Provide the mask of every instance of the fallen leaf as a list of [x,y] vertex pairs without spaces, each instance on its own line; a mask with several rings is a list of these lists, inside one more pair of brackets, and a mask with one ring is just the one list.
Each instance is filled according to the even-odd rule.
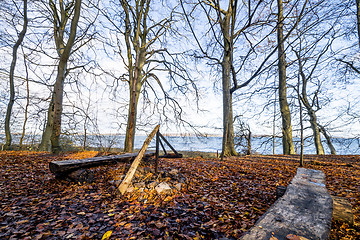
[[105,231],[104,235],[103,235],[101,240],[108,240],[110,237],[112,233],[112,231],[110,230],[106,232]]

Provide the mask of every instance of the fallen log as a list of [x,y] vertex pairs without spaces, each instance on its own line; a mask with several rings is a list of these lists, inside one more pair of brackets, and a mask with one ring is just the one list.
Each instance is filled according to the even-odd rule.
[[[51,172],[58,176],[64,175],[81,168],[88,168],[103,165],[114,164],[118,162],[122,162],[134,159],[139,154],[137,153],[128,153],[119,155],[102,156],[84,159],[65,160],[61,161],[54,161],[49,163],[49,167]],[[144,154],[146,157],[150,157],[155,155],[155,153],[149,151]]]

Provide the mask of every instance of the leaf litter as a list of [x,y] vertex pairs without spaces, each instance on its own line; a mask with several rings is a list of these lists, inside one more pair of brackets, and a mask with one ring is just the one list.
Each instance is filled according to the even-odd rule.
[[[257,219],[274,203],[276,186],[281,185],[287,186],[295,174],[298,163],[298,156],[269,155],[265,156],[259,155],[234,157],[221,161],[219,159],[195,157],[176,159],[160,159],[160,168],[164,171],[178,170],[186,179],[181,190],[174,191],[170,194],[160,194],[150,190],[144,194],[136,190],[119,197],[115,193],[115,187],[109,182],[119,180],[118,175],[125,174],[126,167],[123,163],[93,168],[95,176],[93,183],[75,183],[55,178],[48,168],[49,162],[59,160],[78,158],[86,158],[96,156],[98,152],[86,152],[68,153],[58,156],[42,152],[18,151],[2,151],[0,155],[0,239],[179,239],[237,239],[254,225]],[[360,156],[320,156],[310,155],[304,157],[308,167],[325,171],[327,187],[332,195],[346,198],[352,203],[356,223],[352,226],[337,222],[332,222],[331,239],[360,239]]]

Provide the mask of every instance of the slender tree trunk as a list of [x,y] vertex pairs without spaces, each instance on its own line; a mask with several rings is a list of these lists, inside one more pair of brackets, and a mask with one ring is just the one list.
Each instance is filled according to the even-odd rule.
[[63,93],[64,83],[66,71],[66,66],[67,58],[66,60],[60,59],[56,81],[54,87],[53,97],[54,101],[53,125],[52,130],[51,139],[50,137],[51,143],[51,151],[56,154],[58,154],[61,150],[60,142],[61,126],[62,107],[63,99]]
[[[302,111],[302,107],[300,94],[298,91],[298,100],[300,109],[299,113],[300,127],[300,134],[301,132],[300,139],[301,143],[300,150],[300,162],[299,166],[302,167],[304,167],[303,152],[304,145],[303,130],[303,124]],[[300,83],[300,79],[298,82],[298,88],[299,90]]]
[[319,155],[323,155],[325,154],[324,151],[321,141],[320,133],[315,112],[311,109],[310,109],[306,106],[310,118],[309,121],[311,125],[312,131],[313,129],[313,134],[316,151],[317,154]]
[[280,108],[282,120],[282,136],[283,150],[283,154],[295,154],[292,137],[291,115],[287,100],[287,95],[286,72],[286,65],[284,45],[283,38],[283,9],[282,0],[278,0],[278,26],[277,30],[278,50],[278,57],[279,79],[279,98]]
[[276,84],[274,79],[274,87],[275,91],[274,96],[274,103],[273,120],[273,136],[272,140],[273,146],[272,145],[273,149],[273,155],[275,155],[275,142],[276,134],[276,130],[275,126],[276,128],[275,122],[276,124],[276,96],[277,98],[276,93]]
[[38,149],[41,151],[51,151],[51,143],[50,139],[52,134],[53,125],[54,109],[54,95],[52,92],[52,97],[50,102],[47,115],[47,119],[45,128],[42,135],[42,139]]
[[12,60],[10,68],[10,75],[9,79],[10,87],[10,97],[7,109],[5,120],[5,130],[6,142],[4,148],[5,149],[11,149],[12,137],[11,138],[10,122],[12,111],[13,105],[15,101],[15,96],[14,75],[15,71],[17,56],[17,51],[19,47],[23,41],[24,38],[27,30],[28,21],[27,16],[27,0],[24,0],[23,3],[23,27],[18,37],[18,39],[13,47],[12,58]]
[[87,142],[87,116],[85,117],[84,126],[84,137],[83,144],[83,148],[84,152],[86,150]]
[[139,97],[140,91],[139,87],[134,86],[136,87],[130,89],[130,98],[128,116],[127,126],[126,131],[125,142],[124,151],[127,152],[133,152],[134,150],[134,145],[136,128],[137,110],[138,101]]
[[26,94],[27,92],[26,99],[26,103],[24,117],[24,121],[22,129],[22,134],[20,138],[19,146],[20,150],[21,148],[22,150],[23,140],[25,136],[26,129],[26,125],[28,118],[28,109],[30,102],[29,84],[29,81],[28,70],[26,62],[26,58],[24,58],[24,63],[26,74]]
[[332,143],[331,138],[328,134],[326,130],[322,125],[318,124],[319,128],[319,130],[324,136],[326,140],[328,146],[332,155],[336,155],[337,154],[335,149]]
[[309,116],[309,122],[311,126],[313,132],[314,142],[316,150],[317,155],[325,155],[321,140],[319,128],[318,126],[316,114],[308,100],[307,93],[306,88],[307,90],[307,84],[308,80],[305,75],[300,57],[301,56],[297,53],[296,53],[299,63],[299,71],[302,81],[302,91],[301,93],[302,97],[302,101],[307,110],[307,112]]
[[248,155],[252,155],[252,149],[251,142],[252,134],[250,130],[250,126],[249,129],[249,130],[247,138],[248,146]]
[[145,62],[145,53],[144,48],[140,48],[136,50],[137,56],[135,63],[135,67],[129,69],[129,75],[133,75],[133,78],[130,78],[129,89],[130,87],[130,98],[129,105],[128,118],[126,132],[124,150],[126,152],[134,152],[134,144],[136,128],[137,111],[137,107],[141,89],[142,85],[142,79],[143,77],[142,72]]
[[357,14],[357,26],[358,34],[359,48],[360,46],[360,0],[356,0]]

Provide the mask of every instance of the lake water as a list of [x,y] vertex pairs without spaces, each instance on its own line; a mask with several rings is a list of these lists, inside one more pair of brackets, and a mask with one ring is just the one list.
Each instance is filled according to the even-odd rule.
[[[222,137],[205,137],[187,136],[183,137],[179,136],[164,136],[177,151],[186,151],[221,152],[222,142]],[[123,148],[125,136],[121,135],[87,135],[87,146],[92,147],[98,147],[107,149],[110,148]],[[360,154],[360,139],[333,138],[333,143],[338,155],[349,155]],[[251,142],[252,146],[252,151],[262,154],[273,154],[273,142],[271,137],[254,137]],[[65,137],[67,144],[82,146],[83,144],[83,135],[75,135],[77,136]],[[310,138],[304,142],[304,154],[315,154],[315,148]],[[41,136],[27,136],[25,139],[24,144],[35,143],[39,144]],[[147,136],[135,136],[135,149],[140,149]],[[275,154],[282,154],[282,147],[281,138],[275,138]],[[295,152],[300,153],[300,139],[294,137]],[[155,150],[155,137],[150,144],[148,150]],[[19,143],[19,135],[13,134],[13,143]],[[330,153],[325,141],[324,140],[323,145],[326,154]],[[0,142],[4,144],[4,135],[0,133]],[[243,148],[237,146],[236,151],[241,152]],[[169,150],[171,149],[165,145],[166,149]]]
[[[177,151],[186,151],[221,152],[222,142],[222,137],[204,137],[188,136],[184,137],[178,136],[164,136]],[[338,155],[347,155],[360,154],[360,143],[359,139],[355,139],[333,138],[333,143]],[[110,146],[118,148],[123,148],[124,144],[124,136],[108,136],[104,135],[102,136],[88,136],[90,145],[94,147],[108,147]],[[254,137],[251,142],[252,146],[252,151],[262,154],[273,154],[273,141],[271,137]],[[315,148],[311,141],[312,140],[306,140],[304,144],[304,154],[316,154]],[[275,138],[275,154],[282,154],[282,143],[281,138]],[[140,149],[147,136],[135,136],[135,148]],[[294,137],[294,141],[296,152],[300,153],[300,139]],[[323,146],[326,153],[330,155],[330,152],[325,141],[324,140]],[[149,146],[149,149],[155,149],[155,140],[153,139]],[[237,147],[237,151],[241,152],[241,150],[245,148]],[[166,149],[171,149],[166,146],[165,144]]]

